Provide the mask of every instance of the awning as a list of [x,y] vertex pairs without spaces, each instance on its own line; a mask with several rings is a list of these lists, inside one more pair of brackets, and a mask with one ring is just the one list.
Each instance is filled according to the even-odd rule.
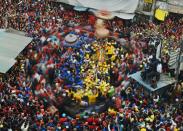
[[125,19],[133,19],[135,11],[138,5],[139,1],[140,0],[54,0],[52,1],[59,2],[60,2],[75,6],[80,7],[85,7],[82,9],[87,8],[97,10],[106,10],[111,12],[112,14],[112,15]]
[[14,65],[16,61],[15,59],[19,54],[32,40],[32,38],[26,37],[22,35],[21,36],[18,32],[17,35],[14,31],[13,33],[7,32],[3,29],[0,29],[0,73],[5,73]]

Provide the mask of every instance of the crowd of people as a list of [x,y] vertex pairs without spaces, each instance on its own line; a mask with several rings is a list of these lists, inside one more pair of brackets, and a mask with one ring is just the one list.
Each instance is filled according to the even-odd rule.
[[[125,20],[117,18],[105,22],[106,26],[110,31],[110,38],[98,39],[94,35],[95,30],[94,26],[96,18],[91,12],[79,12],[75,11],[68,5],[57,4],[44,0],[26,0],[21,2],[8,0],[0,1],[0,28],[4,28],[11,27],[18,30],[26,32],[27,36],[33,38],[32,42],[27,46],[17,58],[17,63],[5,74],[1,76],[0,87],[0,130],[4,131],[9,130],[24,130],[59,131],[76,130],[80,131],[95,130],[108,131],[139,130],[146,131],[160,130],[164,131],[175,130],[183,131],[183,114],[182,110],[183,94],[183,83],[179,82],[176,86],[167,91],[165,97],[158,94],[150,94],[144,91],[143,87],[128,77],[128,75],[144,69],[150,56],[155,53],[152,48],[148,44],[152,35],[160,37],[163,44],[162,59],[166,59],[169,51],[178,49],[183,32],[182,28],[183,22],[183,18],[179,18],[171,17],[160,24],[155,24],[152,22],[134,22],[130,24],[126,24]],[[88,108],[93,107],[88,111],[74,111],[76,115],[69,115],[66,109],[76,107]],[[69,34],[77,35],[77,40],[73,43],[67,43],[65,37]],[[105,103],[105,110],[101,112],[97,110],[95,105]]]

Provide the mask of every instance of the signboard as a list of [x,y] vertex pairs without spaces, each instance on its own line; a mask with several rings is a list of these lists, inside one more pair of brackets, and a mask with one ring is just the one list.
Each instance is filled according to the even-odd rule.
[[154,0],[144,0],[144,3],[151,3],[152,5],[153,1]]
[[143,11],[150,12],[151,12],[153,3],[153,0],[144,0],[143,9]]

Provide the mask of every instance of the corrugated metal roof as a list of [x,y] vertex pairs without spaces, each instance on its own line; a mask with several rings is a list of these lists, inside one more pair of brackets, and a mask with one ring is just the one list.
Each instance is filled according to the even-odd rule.
[[174,5],[170,4],[168,4],[168,8],[167,6],[169,12],[178,13],[179,14],[183,14],[183,7],[181,6]]

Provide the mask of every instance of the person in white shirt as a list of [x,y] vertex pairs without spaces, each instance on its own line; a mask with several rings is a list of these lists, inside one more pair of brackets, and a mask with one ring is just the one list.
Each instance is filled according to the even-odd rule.
[[25,123],[26,122],[24,122],[21,127],[21,131],[28,131],[29,125],[29,124],[28,122],[26,126]]
[[157,72],[162,73],[162,64],[160,62],[157,66]]

